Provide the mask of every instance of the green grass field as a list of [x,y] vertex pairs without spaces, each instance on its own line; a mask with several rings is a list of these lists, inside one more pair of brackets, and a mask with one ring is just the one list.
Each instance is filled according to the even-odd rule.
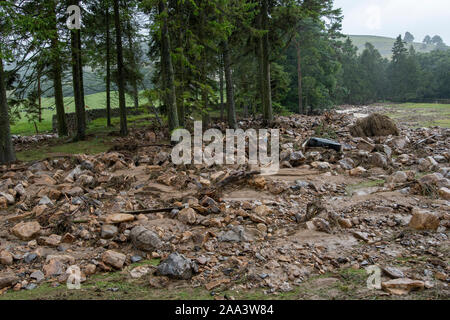
[[412,103],[404,103],[402,104],[396,104],[388,105],[386,109],[386,114],[397,121],[412,127],[428,127],[439,126],[441,127],[450,128],[450,104]]
[[[56,114],[53,97],[42,98],[43,111],[42,118],[43,118],[42,122],[36,124],[40,133],[45,132],[50,132],[52,129],[52,118],[54,114]],[[11,126],[11,134],[28,135],[36,134],[34,123],[30,123],[26,117],[26,113],[22,112],[20,114],[20,119],[16,119]],[[106,108],[106,96],[105,92],[102,92],[85,96],[86,110],[93,109],[102,109]],[[74,99],[73,97],[65,97],[64,101],[66,113],[70,113],[75,112]],[[114,90],[111,94],[111,108],[118,108],[119,103],[118,100],[118,92]],[[133,101],[132,97],[127,95],[126,98],[126,106],[133,106]],[[149,102],[140,94],[139,100],[140,106]]]
[[[379,36],[357,35],[349,35],[350,38],[355,46],[357,46],[360,54],[363,51],[367,42],[369,42],[373,44],[375,48],[379,51],[382,56],[386,58],[391,58],[392,54],[392,48],[394,44],[395,40],[394,38],[384,37]],[[428,52],[432,51],[435,47],[434,45],[425,45],[424,47],[422,43],[413,42],[413,45],[416,52]],[[408,43],[408,48],[410,46]]]

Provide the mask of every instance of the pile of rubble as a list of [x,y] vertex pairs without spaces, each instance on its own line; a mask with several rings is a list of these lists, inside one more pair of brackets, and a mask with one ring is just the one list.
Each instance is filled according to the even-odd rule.
[[22,144],[28,144],[35,143],[52,140],[58,138],[58,134],[36,134],[38,135],[27,136],[13,135],[11,136],[12,140],[15,145]]
[[[45,282],[58,286],[66,282],[74,266],[80,268],[82,283],[95,273],[126,270],[131,278],[144,278],[151,288],[167,287],[173,281],[184,281],[193,286],[204,286],[207,290],[216,291],[226,288],[244,290],[262,287],[269,293],[288,291],[315,275],[335,272],[345,268],[359,269],[378,264],[383,270],[382,288],[390,294],[406,294],[411,290],[438,287],[448,296],[449,269],[448,262],[448,229],[450,225],[450,130],[441,128],[398,128],[393,135],[354,137],[350,132],[357,122],[351,114],[328,113],[321,116],[307,117],[301,116],[279,117],[274,125],[280,129],[280,172],[273,176],[262,176],[247,166],[176,166],[171,163],[169,147],[144,145],[149,137],[157,137],[153,132],[141,129],[130,136],[141,137],[142,141],[122,139],[118,145],[142,144],[132,152],[117,150],[93,156],[85,155],[63,156],[49,160],[0,168],[0,291],[32,289]],[[423,257],[415,266],[397,267],[396,260]],[[159,265],[132,266],[138,261],[160,258]],[[240,123],[241,128],[262,127],[262,122],[248,120]]]

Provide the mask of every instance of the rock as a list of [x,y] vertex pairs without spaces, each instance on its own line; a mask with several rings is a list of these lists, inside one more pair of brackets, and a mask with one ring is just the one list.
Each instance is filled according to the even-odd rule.
[[416,208],[415,207],[412,211],[412,215],[413,215],[409,223],[409,227],[418,230],[436,230],[439,226],[440,220],[439,222],[439,217],[435,214],[431,212],[424,210]]
[[130,258],[130,259],[132,263],[136,263],[142,261],[143,258],[139,255],[135,255]]
[[390,180],[394,183],[405,183],[408,179],[408,177],[406,173],[402,171],[396,171],[392,176]]
[[363,240],[367,242],[369,241],[368,234],[365,232],[357,231],[353,231],[352,233],[355,237],[355,238]]
[[439,168],[438,163],[435,161],[433,157],[429,156],[427,158],[419,160],[419,170],[422,172],[430,171],[434,171],[435,169]]
[[112,250],[107,250],[109,251],[104,252],[102,256],[102,260],[104,263],[113,267],[116,269],[122,269],[124,265],[126,259],[126,255],[116,252]]
[[190,208],[183,208],[178,214],[178,220],[186,224],[193,224],[195,223],[197,219],[197,215],[194,209]]
[[366,151],[371,152],[375,149],[375,145],[363,139],[360,139],[356,147],[357,149]]
[[338,162],[342,169],[346,170],[350,170],[354,168],[355,164],[353,160],[350,158],[345,158],[338,161]]
[[306,158],[301,151],[295,151],[290,154],[289,161],[290,164],[295,167],[298,166],[302,165],[305,162]]
[[[62,194],[63,193],[56,189],[49,189],[47,192],[48,196],[51,200],[55,200],[56,202],[60,198]],[[54,205],[52,204],[54,203],[49,203],[50,206]]]
[[22,222],[14,226],[11,230],[12,233],[19,238],[23,240],[30,240],[37,236],[40,232],[41,228],[38,222],[36,221],[32,221],[34,222]]
[[0,197],[0,209],[7,209],[8,205],[7,199],[4,197]]
[[169,255],[168,258],[163,261],[158,265],[157,270],[157,275],[166,276],[170,278],[186,280],[191,279],[194,273],[198,272],[198,267],[196,263],[180,254],[176,252]]
[[350,219],[340,218],[338,220],[339,225],[344,228],[350,228],[352,227],[352,223]]
[[57,247],[61,242],[62,237],[58,235],[54,234],[51,235],[47,237],[42,237],[39,239],[42,244],[48,246],[53,247]]
[[52,206],[54,205],[52,201],[51,201],[49,197],[45,196],[44,196],[40,199],[39,204],[40,205],[47,205]]
[[101,238],[104,239],[110,239],[114,238],[117,234],[118,233],[118,229],[116,226],[110,225],[103,225],[101,231]]
[[222,242],[236,242],[249,241],[248,236],[242,226],[233,226],[230,231],[225,231],[221,232],[218,236],[218,240]]
[[168,285],[170,280],[168,279],[170,278],[163,276],[159,276],[161,277],[154,277],[150,278],[149,283],[150,287],[159,289],[166,288],[167,288]]
[[128,214],[111,214],[106,217],[105,222],[108,224],[119,224],[125,222],[129,222],[134,221],[135,217],[134,215]]
[[360,166],[358,167],[353,169],[349,171],[350,176],[360,176],[366,172],[367,170],[364,168]]
[[78,176],[82,174],[82,170],[80,165],[78,165],[68,174],[64,180],[66,182],[72,183],[73,182],[78,178]]
[[130,271],[130,276],[133,278],[137,279],[142,277],[150,273],[151,269],[150,267],[146,266],[139,266]]
[[327,233],[331,233],[331,228],[329,224],[325,219],[319,218],[315,218],[311,220],[316,228],[316,230]]
[[73,234],[67,233],[62,237],[61,242],[64,243],[72,243],[76,240],[75,236],[71,235]]
[[64,263],[57,259],[51,259],[44,265],[43,269],[46,277],[52,277],[61,275],[64,271]]
[[272,210],[268,207],[264,205],[260,205],[254,209],[255,214],[259,216],[266,216],[272,213]]
[[253,185],[259,189],[264,189],[267,183],[266,178],[265,180],[264,176],[258,176],[253,179]]
[[409,142],[409,138],[407,137],[397,137],[393,139],[392,138],[391,142],[394,147],[400,150],[404,149],[405,147]]
[[75,258],[69,255],[47,255],[46,259],[46,263],[48,263],[53,260],[61,262],[63,264],[69,264],[71,265],[75,263]]
[[83,174],[78,178],[78,182],[83,186],[87,187],[93,184],[95,180],[94,177],[89,175]]
[[444,187],[449,188],[450,186],[450,180],[446,178],[445,178],[439,173],[433,173],[424,176],[420,178],[419,183],[424,190],[431,189],[438,189]]
[[30,253],[26,255],[25,254],[24,261],[24,262],[29,264],[36,260],[38,257],[39,256],[35,253]]
[[226,278],[225,279],[221,279],[210,282],[205,285],[206,290],[210,291],[215,288],[219,287],[220,285],[230,283],[231,280]]
[[35,181],[34,181],[37,186],[51,186],[56,184],[56,182],[54,179],[49,176],[45,174],[42,174],[38,177],[40,178],[35,179]]
[[15,285],[15,284],[19,282],[19,278],[15,275],[11,273],[0,273],[0,290],[7,287],[11,287]]
[[5,198],[7,200],[7,204],[9,205],[13,205],[15,202],[15,198],[11,194],[3,192],[0,192],[0,196]]
[[37,288],[37,285],[35,283],[31,283],[27,285],[23,288],[26,290],[33,290]]
[[154,160],[154,164],[157,165],[161,165],[169,159],[169,153],[162,151],[155,156]]
[[73,187],[66,191],[65,192],[66,195],[73,197],[80,196],[84,194],[84,190],[80,187]]
[[144,227],[140,226],[135,226],[131,231],[130,236],[133,244],[136,248],[144,251],[151,252],[161,249],[162,243],[158,235],[152,231],[149,230]]
[[96,265],[92,264],[88,264],[84,269],[84,271],[85,275],[90,276],[88,275],[92,275],[96,273]]
[[378,144],[376,145],[374,150],[378,152],[382,153],[386,155],[388,159],[390,159],[392,154],[392,150],[389,146],[382,144]]
[[445,200],[450,200],[450,189],[445,187],[441,187],[443,188],[440,188],[438,192],[439,192],[440,197]]
[[331,168],[330,164],[327,162],[319,161],[315,161],[311,163],[311,166],[320,170],[330,170]]
[[31,278],[36,280],[37,282],[41,282],[45,277],[43,272],[39,270],[34,272],[30,275]]
[[13,255],[7,251],[6,252],[5,250],[0,252],[0,264],[5,265],[12,265],[13,263]]
[[392,267],[383,267],[381,268],[384,273],[391,278],[395,279],[399,278],[403,278],[405,277],[402,271],[396,268]]
[[94,170],[94,166],[92,162],[88,160],[85,160],[81,162],[80,166],[82,170],[94,171],[92,170]]
[[382,154],[378,152],[375,152],[369,156],[369,160],[370,164],[374,167],[386,168],[387,166],[387,161],[386,157]]
[[388,292],[392,294],[399,295],[404,295],[409,293],[410,291],[415,290],[423,290],[425,285],[423,281],[416,280],[412,280],[407,278],[399,278],[401,279],[397,279],[384,282],[381,283],[383,289]]
[[258,230],[264,234],[266,234],[268,229],[266,225],[267,224],[262,223],[258,223],[256,227]]

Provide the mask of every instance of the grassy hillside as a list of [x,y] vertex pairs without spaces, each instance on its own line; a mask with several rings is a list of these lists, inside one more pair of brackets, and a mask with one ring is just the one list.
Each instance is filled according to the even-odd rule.
[[[378,36],[358,35],[349,35],[350,38],[355,46],[358,46],[359,52],[363,51],[365,47],[365,43],[369,42],[373,44],[378,51],[380,52],[383,57],[390,58],[392,54],[391,51],[395,41],[395,39],[393,38]],[[435,47],[434,45],[424,45],[424,44],[416,42],[412,44],[417,52],[428,52],[432,51]]]

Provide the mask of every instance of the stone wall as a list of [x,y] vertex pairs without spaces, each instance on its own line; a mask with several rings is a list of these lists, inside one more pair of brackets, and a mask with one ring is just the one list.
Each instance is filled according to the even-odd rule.
[[[86,110],[85,115],[86,113],[86,124],[88,124],[93,120],[101,118],[105,118],[106,120],[107,114],[106,109],[93,109],[89,110]],[[76,117],[76,113],[66,113],[67,125],[70,133],[76,132],[77,124]],[[137,110],[134,108],[127,108],[127,115],[139,115],[145,112],[141,110]],[[52,119],[52,126],[53,132],[57,132],[57,117],[55,113]],[[119,108],[112,108],[111,111],[111,117],[119,117]]]

